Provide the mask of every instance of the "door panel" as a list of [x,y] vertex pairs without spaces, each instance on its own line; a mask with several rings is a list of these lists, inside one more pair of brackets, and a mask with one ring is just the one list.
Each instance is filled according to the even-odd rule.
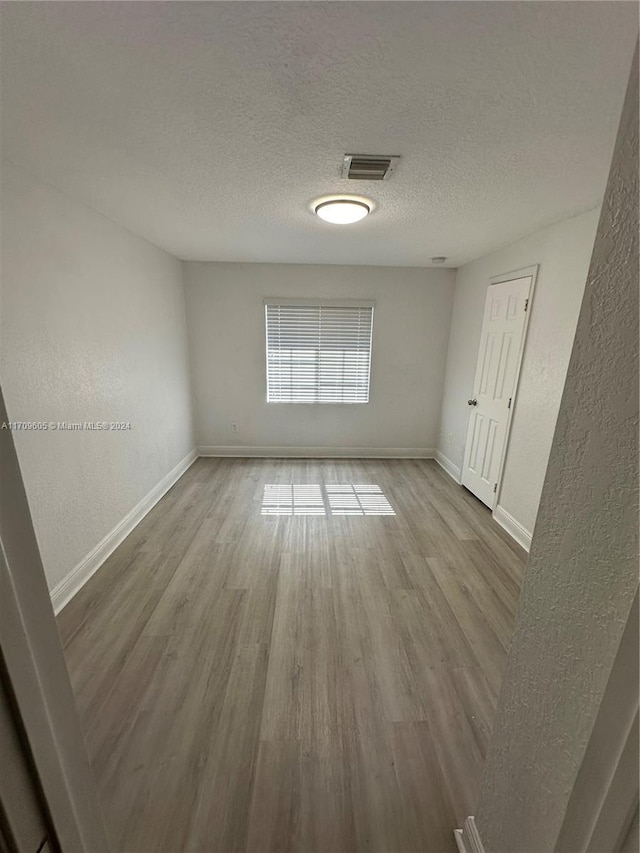
[[493,509],[498,479],[507,433],[524,334],[527,305],[532,282],[531,275],[488,286],[469,420],[462,476],[462,483],[486,504]]

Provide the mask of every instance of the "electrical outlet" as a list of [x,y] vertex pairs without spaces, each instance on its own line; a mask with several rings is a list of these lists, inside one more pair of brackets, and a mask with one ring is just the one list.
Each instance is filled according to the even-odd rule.
[[233,422],[231,425],[232,432],[236,433],[239,432],[239,425],[237,422]]

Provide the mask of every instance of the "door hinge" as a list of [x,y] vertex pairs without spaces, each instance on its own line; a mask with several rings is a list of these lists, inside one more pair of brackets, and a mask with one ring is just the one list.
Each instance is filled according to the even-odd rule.
[[496,493],[497,491],[497,485],[499,484],[495,483],[494,485],[493,492]]
[[527,312],[528,309],[529,299],[528,297],[525,301],[524,311]]
[[512,408],[511,407],[512,401],[512,397],[510,397],[508,403],[508,409]]

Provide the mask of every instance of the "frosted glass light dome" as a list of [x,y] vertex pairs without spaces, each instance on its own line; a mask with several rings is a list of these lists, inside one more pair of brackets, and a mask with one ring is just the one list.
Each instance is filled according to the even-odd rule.
[[315,213],[325,221],[334,224],[351,224],[361,220],[369,214],[371,209],[365,202],[353,199],[335,199],[322,202],[315,206]]

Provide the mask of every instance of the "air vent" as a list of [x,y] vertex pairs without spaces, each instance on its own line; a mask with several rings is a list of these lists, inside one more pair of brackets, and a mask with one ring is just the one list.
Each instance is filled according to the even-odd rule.
[[392,174],[400,158],[399,156],[375,155],[353,155],[345,155],[342,170],[342,177],[354,180],[363,180],[376,181],[388,179]]

